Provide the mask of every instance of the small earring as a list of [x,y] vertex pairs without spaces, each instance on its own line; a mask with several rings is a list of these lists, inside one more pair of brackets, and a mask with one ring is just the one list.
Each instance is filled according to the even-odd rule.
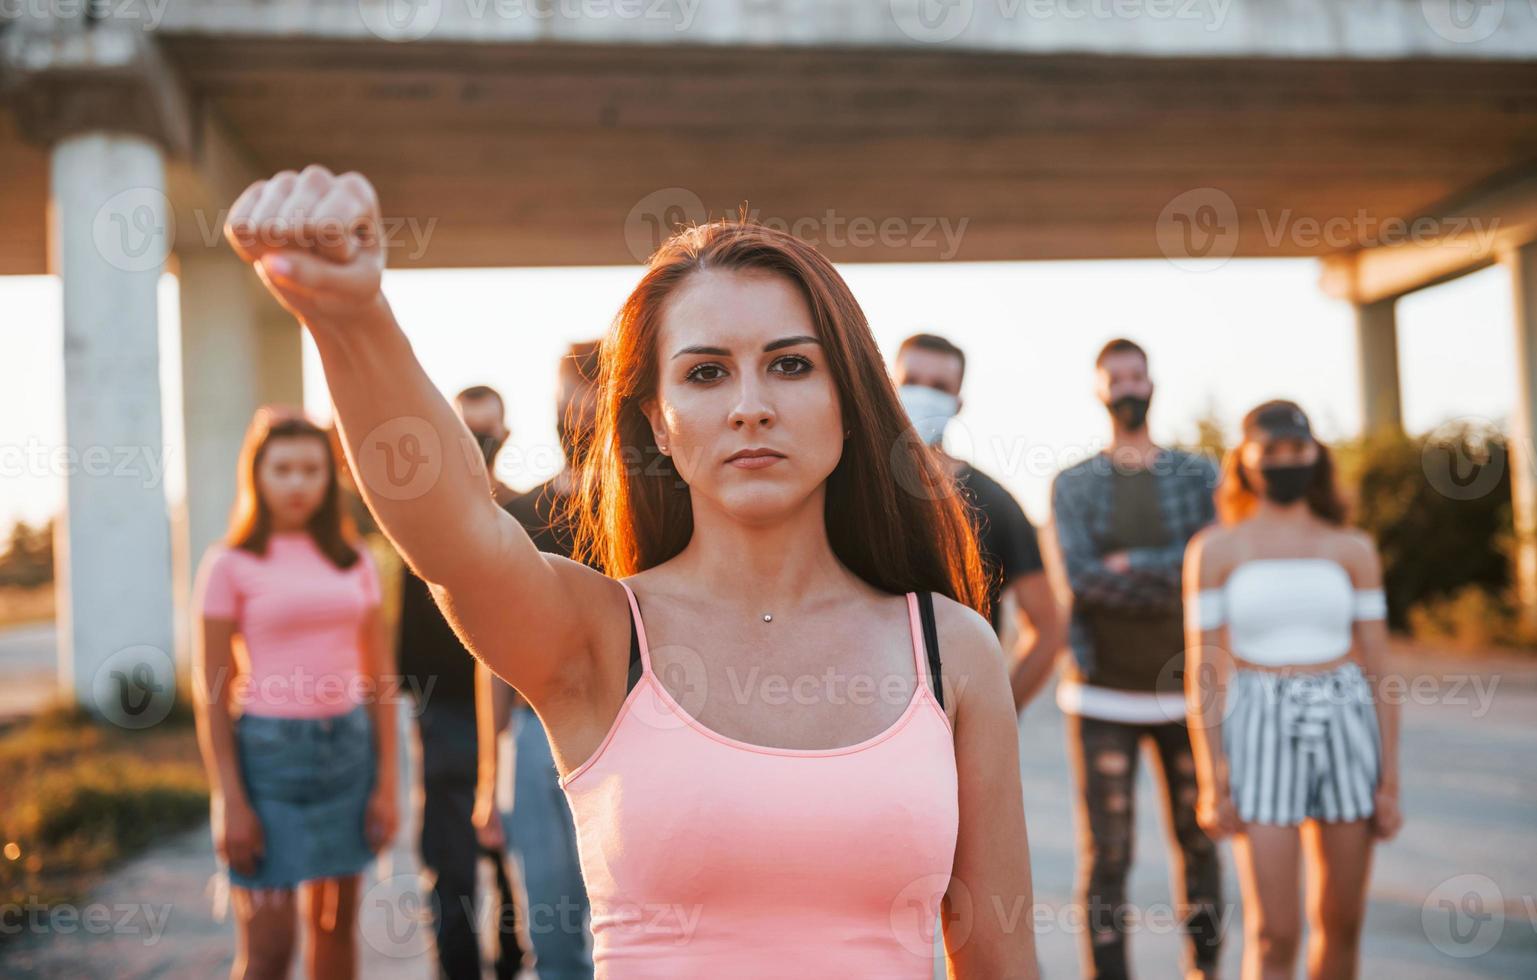
[[852,433],[852,429],[846,429],[844,436],[845,440],[849,439]]

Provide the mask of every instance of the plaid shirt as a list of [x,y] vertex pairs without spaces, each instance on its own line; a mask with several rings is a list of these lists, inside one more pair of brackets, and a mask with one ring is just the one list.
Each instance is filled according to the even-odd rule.
[[1182,612],[1181,581],[1184,551],[1190,536],[1216,518],[1213,494],[1218,478],[1217,468],[1208,457],[1180,450],[1160,449],[1150,468],[1157,478],[1159,509],[1172,543],[1164,546],[1127,549],[1130,571],[1122,575],[1105,567],[1103,542],[1110,531],[1114,468],[1109,453],[1102,452],[1059,473],[1052,485],[1052,516],[1060,552],[1073,597],[1069,642],[1079,666],[1086,670],[1093,662],[1092,644],[1084,613],[1099,608],[1141,613]]

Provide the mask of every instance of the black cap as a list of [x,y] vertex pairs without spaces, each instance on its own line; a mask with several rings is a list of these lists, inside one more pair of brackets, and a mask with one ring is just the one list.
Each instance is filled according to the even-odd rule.
[[1288,401],[1276,401],[1263,404],[1250,412],[1243,426],[1245,440],[1254,439],[1263,434],[1271,439],[1292,438],[1310,440],[1314,438],[1308,419],[1298,406]]

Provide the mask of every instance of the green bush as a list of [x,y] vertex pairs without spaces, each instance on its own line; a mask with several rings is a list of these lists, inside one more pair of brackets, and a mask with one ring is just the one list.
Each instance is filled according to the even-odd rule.
[[1476,585],[1470,585],[1445,598],[1432,598],[1423,601],[1409,611],[1410,632],[1417,639],[1464,651],[1483,651],[1492,646],[1537,648],[1537,634],[1520,618],[1518,609],[1510,594],[1496,595]]
[[[1501,599],[1511,588],[1512,568],[1508,551],[1512,539],[1511,488],[1506,438],[1492,426],[1464,423],[1441,427],[1425,437],[1381,437],[1336,447],[1342,484],[1353,499],[1354,521],[1374,536],[1382,556],[1390,626],[1400,631],[1411,627],[1411,610],[1460,600],[1467,617],[1470,599],[1456,599],[1471,587],[1489,600],[1473,611],[1478,615],[1509,616],[1508,604]],[[1435,615],[1442,624],[1452,622],[1444,611]]]

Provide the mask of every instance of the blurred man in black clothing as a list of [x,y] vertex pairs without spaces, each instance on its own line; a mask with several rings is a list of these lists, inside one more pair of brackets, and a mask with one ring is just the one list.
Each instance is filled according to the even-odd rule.
[[[430,889],[435,948],[440,978],[481,980],[481,958],[475,918],[478,851],[472,818],[477,776],[477,737],[475,703],[475,663],[439,610],[426,583],[407,568],[403,570],[398,642],[400,670],[406,683],[417,698],[418,762],[422,780],[417,788],[420,823],[419,845],[424,891]],[[496,480],[492,463],[508,436],[501,396],[490,387],[478,386],[462,390],[455,400],[458,412],[482,448],[493,497],[504,506],[515,498],[515,492]]]
[[[593,974],[589,934],[590,907],[580,872],[573,819],[560,785],[546,734],[537,716],[510,686],[493,677],[485,665],[478,665],[476,679],[480,724],[480,777],[475,808],[475,825],[482,847],[506,846],[521,856],[528,902],[527,918],[540,980],[590,980]],[[519,520],[541,551],[571,558],[574,544],[570,530],[559,518],[564,502],[574,489],[575,474],[581,470],[581,454],[591,433],[597,410],[598,345],[594,343],[573,344],[561,362],[557,398],[557,429],[567,465],[551,479],[505,506]],[[499,766],[497,738],[510,722],[515,726],[513,807],[509,814],[499,814],[495,799]]]
[[1065,622],[1046,577],[1035,529],[1015,499],[1001,485],[966,462],[947,455],[940,447],[946,423],[961,409],[960,391],[965,369],[965,353],[944,337],[923,333],[906,338],[898,349],[894,377],[904,406],[920,438],[935,448],[973,508],[982,560],[989,577],[991,616],[995,631],[1003,632],[1002,598],[1007,594],[1014,598],[1018,639],[1009,672],[1017,712],[1023,709],[1047,679],[1054,656],[1065,640]]

